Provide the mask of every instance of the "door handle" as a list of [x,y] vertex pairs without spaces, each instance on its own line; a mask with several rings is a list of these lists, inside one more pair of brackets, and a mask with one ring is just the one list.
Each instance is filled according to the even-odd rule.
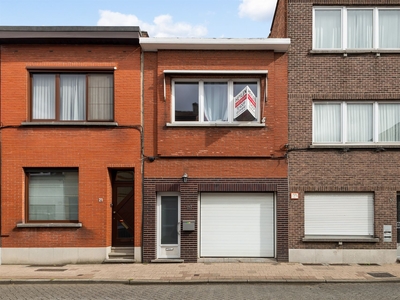
[[177,232],[179,236],[180,234],[180,223],[182,222],[178,222],[177,225]]

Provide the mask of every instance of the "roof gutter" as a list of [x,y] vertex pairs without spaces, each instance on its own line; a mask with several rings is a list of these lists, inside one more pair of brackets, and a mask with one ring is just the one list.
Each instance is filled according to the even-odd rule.
[[284,52],[288,51],[290,43],[290,38],[270,38],[248,39],[229,39],[187,38],[140,38],[139,41],[143,51],[151,51],[155,52],[159,50],[254,50],[270,50],[276,52]]

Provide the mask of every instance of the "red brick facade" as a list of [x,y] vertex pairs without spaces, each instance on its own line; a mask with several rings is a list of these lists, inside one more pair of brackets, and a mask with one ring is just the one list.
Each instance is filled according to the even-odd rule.
[[[45,44],[33,44],[0,44],[0,65],[1,83],[0,87],[1,113],[1,242],[2,248],[40,248],[67,247],[71,248],[106,247],[111,246],[111,224],[112,210],[111,206],[112,188],[109,172],[114,169],[129,169],[135,171],[134,186],[134,213],[135,226],[133,247],[141,247],[142,199],[141,148],[140,49],[139,45],[85,44],[67,44],[63,45]],[[63,124],[35,126],[29,125],[30,85],[29,68],[33,67],[52,70],[57,68],[67,70],[114,68],[114,120],[118,125],[102,125],[96,126],[88,124],[72,125]],[[82,228],[17,228],[17,224],[25,223],[26,183],[24,168],[45,168],[48,167],[62,168],[67,167],[79,169],[79,220],[82,224]]]
[[[144,169],[145,178],[144,187],[144,261],[151,261],[157,257],[156,224],[157,224],[156,201],[157,192],[173,191],[181,193],[181,218],[197,220],[199,212],[198,201],[199,193],[208,191],[231,192],[275,192],[277,205],[276,238],[277,260],[288,260],[287,250],[287,162],[285,157],[287,137],[287,58],[285,54],[265,51],[160,50],[156,52],[144,52],[144,108],[145,156],[151,158],[145,160]],[[164,101],[164,70],[239,70],[243,71],[254,70],[267,70],[267,101],[263,103],[262,116],[266,118],[266,127],[168,127],[166,123],[171,123],[171,79],[174,75],[165,75],[165,93],[166,97]],[[181,257],[186,262],[197,262],[199,250],[198,239],[198,226],[194,232],[181,232]],[[188,174],[188,182],[183,184],[181,178],[184,173]],[[265,91],[265,74],[260,83]],[[219,77],[233,76],[228,74]],[[188,75],[194,77],[200,75]]]

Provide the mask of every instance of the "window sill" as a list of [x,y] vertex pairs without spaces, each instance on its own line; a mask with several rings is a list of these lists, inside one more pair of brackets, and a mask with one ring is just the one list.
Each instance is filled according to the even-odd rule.
[[375,143],[377,144],[313,144],[308,147],[311,148],[324,148],[345,149],[349,149],[354,148],[354,149],[358,148],[367,149],[377,149],[394,148],[400,148],[400,143],[392,144],[381,144]]
[[188,122],[186,123],[167,123],[166,126],[169,127],[266,127],[265,123],[204,123]]
[[33,122],[23,122],[22,121],[21,126],[89,126],[107,126],[114,127],[118,126],[118,122],[101,122],[73,121],[60,122],[58,121],[48,121],[50,122],[42,121],[34,122],[36,121]]
[[17,223],[17,228],[80,228],[82,227],[82,223]]
[[317,236],[306,236],[301,240],[304,242],[336,242],[357,243],[377,243],[379,242],[379,238],[369,237],[356,237],[358,236],[350,237],[352,236],[346,237],[341,237]]
[[383,53],[392,54],[390,53],[396,54],[400,54],[400,49],[349,49],[345,50],[339,49],[334,49],[330,50],[326,49],[322,50],[314,49],[309,51],[310,54],[354,54],[369,53],[378,54]]

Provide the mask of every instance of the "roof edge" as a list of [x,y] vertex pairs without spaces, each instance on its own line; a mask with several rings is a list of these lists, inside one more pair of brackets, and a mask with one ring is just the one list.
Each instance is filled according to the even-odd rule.
[[218,38],[214,39],[208,38],[140,38],[140,44],[144,52],[145,51],[172,50],[271,50],[277,52],[286,52],[289,48],[290,42],[290,38],[262,38],[234,39],[228,39]]

